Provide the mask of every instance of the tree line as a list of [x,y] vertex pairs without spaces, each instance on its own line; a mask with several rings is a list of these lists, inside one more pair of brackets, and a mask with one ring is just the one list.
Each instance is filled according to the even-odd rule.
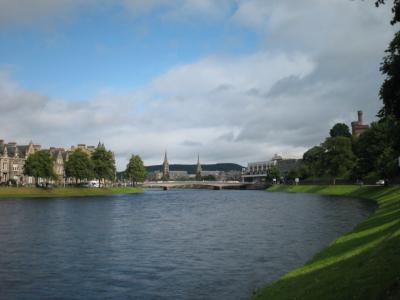
[[[288,177],[313,178],[320,178],[324,176],[330,176],[335,184],[336,178],[343,178],[357,180],[372,178],[383,178],[389,180],[399,175],[400,137],[400,31],[397,31],[387,49],[379,70],[385,77],[379,92],[379,97],[383,105],[377,114],[379,120],[372,123],[370,127],[358,137],[352,136],[346,124],[339,123],[332,128],[329,136],[323,143],[308,150],[303,156],[303,165],[290,171]],[[400,0],[393,0],[391,25],[398,25],[400,21]],[[386,3],[386,0],[378,0],[374,3],[378,7]]]
[[334,185],[338,178],[360,181],[370,179],[383,178],[387,181],[399,175],[398,158],[400,154],[396,139],[393,137],[400,132],[398,124],[391,116],[372,123],[369,129],[368,129],[358,137],[351,135],[349,128],[346,124],[340,123],[336,124],[330,131],[329,137],[321,144],[313,147],[304,153],[303,158],[303,164],[289,172],[288,178],[314,179],[319,178],[331,178]]
[[[64,164],[64,173],[62,177],[75,179],[74,180],[76,184],[84,180],[98,179],[100,185],[101,180],[115,180],[115,172],[116,170],[114,157],[111,151],[106,150],[104,146],[102,146],[95,149],[95,150],[90,156],[85,152],[80,149],[75,150]],[[34,177],[37,184],[40,177],[47,181],[60,179],[54,171],[54,161],[49,150],[40,150],[29,156],[26,161],[24,167],[24,175]]]
[[[75,150],[68,158],[64,165],[65,175],[62,177],[74,179],[76,185],[83,181],[97,179],[100,185],[102,180],[116,181],[116,170],[114,157],[112,152],[107,150],[103,146],[98,148],[90,155],[80,149]],[[59,179],[54,170],[54,161],[49,150],[41,150],[29,156],[26,161],[24,167],[24,175],[34,177],[37,184],[40,177],[46,181]],[[129,180],[133,186],[145,180],[147,175],[143,162],[139,155],[132,155],[124,173],[124,179]]]

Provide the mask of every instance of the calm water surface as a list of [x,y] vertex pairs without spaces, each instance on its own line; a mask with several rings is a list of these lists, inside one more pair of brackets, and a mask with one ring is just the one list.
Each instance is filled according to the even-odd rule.
[[253,290],[278,278],[288,271],[305,263],[318,251],[340,235],[349,231],[369,214],[374,208],[356,200],[301,194],[270,193],[259,191],[228,191],[184,190],[162,191],[152,190],[140,195],[133,195],[80,199],[8,200],[0,201],[0,299],[162,299],[249,299]]

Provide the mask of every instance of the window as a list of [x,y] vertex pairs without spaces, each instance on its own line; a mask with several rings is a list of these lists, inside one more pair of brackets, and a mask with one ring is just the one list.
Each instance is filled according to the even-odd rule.
[[13,164],[13,171],[18,171],[18,165],[17,164]]

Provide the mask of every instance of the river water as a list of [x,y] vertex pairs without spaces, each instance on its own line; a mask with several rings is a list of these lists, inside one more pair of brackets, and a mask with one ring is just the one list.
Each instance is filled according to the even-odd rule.
[[0,200],[0,299],[41,299],[248,299],[254,290],[278,278],[290,270],[303,264],[335,238],[349,231],[372,212],[373,207],[356,200],[305,194],[269,193],[261,191],[245,191],[173,190],[169,191],[149,190],[143,194],[92,198],[64,199]]

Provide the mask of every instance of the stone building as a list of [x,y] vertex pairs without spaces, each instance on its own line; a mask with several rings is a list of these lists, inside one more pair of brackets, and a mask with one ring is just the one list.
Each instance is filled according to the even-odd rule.
[[282,156],[275,154],[272,159],[268,161],[252,162],[248,163],[248,167],[242,171],[242,181],[247,182],[259,182],[264,181],[268,174],[268,170],[273,167],[276,167],[283,178],[287,175],[291,169],[298,166],[302,163],[302,159],[294,158],[283,158]]
[[189,179],[189,175],[187,171],[169,171],[169,179],[172,180],[185,180]]
[[65,163],[68,159],[69,153],[64,148],[60,148],[50,147],[49,151],[54,163],[53,168],[54,172],[59,179],[61,179],[65,177]]
[[351,123],[352,131],[353,136],[359,137],[357,136],[359,136],[369,128],[369,126],[363,123],[363,113],[362,111],[358,111],[358,120]]
[[[79,149],[80,150],[90,156],[91,156],[96,149],[96,147],[94,146],[88,146],[85,144],[79,144],[76,146],[71,146],[71,148],[67,151],[70,153],[71,153]],[[104,144],[104,143],[99,142],[97,148],[101,147],[105,147]]]
[[26,159],[32,154],[41,149],[41,145],[36,145],[31,142],[27,145],[18,145],[15,142],[5,143],[4,140],[0,140],[0,182],[3,183],[13,180],[18,184],[33,184],[33,178],[24,175],[24,167]]
[[[34,178],[30,177],[24,175],[24,166],[28,156],[42,149],[40,145],[36,145],[31,142],[27,145],[18,145],[15,142],[5,143],[4,140],[0,140],[0,183],[4,183],[12,180],[19,184],[35,184]],[[65,165],[68,160],[71,153],[79,149],[90,156],[91,156],[96,149],[96,146],[87,146],[84,144],[78,144],[77,146],[73,146],[69,149],[52,147],[48,149],[54,163],[54,172],[58,179],[52,182],[55,183],[71,183],[74,181],[70,178],[65,178]],[[98,147],[104,147],[104,144],[99,143]],[[114,152],[113,154],[113,159],[115,160]]]
[[[85,144],[79,144],[76,146],[72,146],[66,150],[63,148],[57,148],[51,147],[49,150],[54,162],[54,171],[58,178],[57,182],[59,183],[63,182],[68,183],[73,183],[76,181],[72,178],[66,178],[65,169],[66,162],[68,161],[71,154],[76,151],[79,150],[85,153],[90,157],[94,153],[97,148],[101,147],[105,148],[104,143],[99,142],[98,146],[88,146]],[[113,158],[115,162],[115,156],[113,152]]]

